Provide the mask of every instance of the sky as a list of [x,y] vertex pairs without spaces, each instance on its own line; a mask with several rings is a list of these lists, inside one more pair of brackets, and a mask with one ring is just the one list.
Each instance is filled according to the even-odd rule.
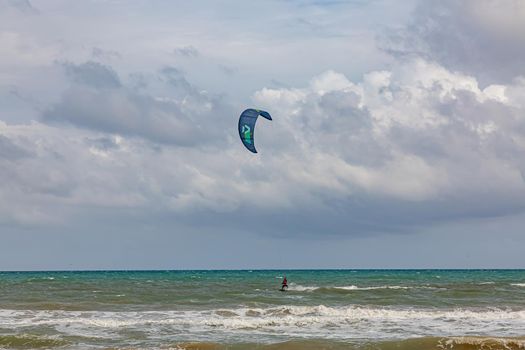
[[[525,226],[525,3],[519,0],[367,1],[310,0],[220,1],[0,0],[0,270],[131,269],[373,268],[524,268]],[[249,153],[240,142],[237,129],[238,117],[246,107],[267,110],[274,120],[259,119],[254,136],[258,154]]]

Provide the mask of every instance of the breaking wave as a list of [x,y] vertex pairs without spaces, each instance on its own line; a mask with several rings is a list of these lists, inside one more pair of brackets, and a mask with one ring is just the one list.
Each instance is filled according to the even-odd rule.
[[0,322],[3,326],[18,331],[35,327],[53,328],[61,334],[106,338],[112,338],[125,331],[138,331],[157,336],[176,334],[186,334],[192,341],[213,334],[215,339],[225,339],[252,336],[254,331],[262,339],[280,334],[287,337],[340,339],[340,340],[361,338],[384,339],[392,338],[401,339],[411,337],[418,334],[433,336],[461,336],[467,334],[510,336],[519,336],[525,334],[525,310],[518,311],[495,309],[418,309],[414,308],[400,309],[355,306],[339,307],[319,306],[283,306],[263,308],[244,308],[182,311],[149,311],[125,312],[93,311],[62,311],[0,310]]
[[288,289],[290,291],[296,291],[300,292],[309,291],[335,291],[339,290],[356,291],[380,290],[383,289],[399,290],[418,289],[431,289],[435,290],[442,289],[447,289],[444,287],[422,286],[408,286],[392,285],[370,286],[358,286],[354,285],[342,286],[328,286],[324,287],[314,286],[304,286],[291,283]]

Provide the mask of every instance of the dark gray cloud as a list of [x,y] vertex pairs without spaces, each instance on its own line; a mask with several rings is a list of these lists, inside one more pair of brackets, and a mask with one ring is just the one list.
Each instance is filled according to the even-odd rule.
[[329,7],[343,5],[358,6],[362,6],[366,5],[367,2],[363,0],[352,0],[348,1],[340,0],[328,0],[324,1],[320,0],[296,0],[292,2],[294,2],[301,6],[308,6],[325,7]]
[[225,141],[223,125],[233,113],[217,98],[200,91],[189,83],[178,69],[171,67],[164,68],[159,72],[161,80],[172,87],[170,97],[155,97],[137,90],[133,82],[131,87],[123,86],[118,76],[111,67],[92,62],[77,65],[68,63],[65,68],[73,84],[63,95],[61,101],[44,112],[42,118],[45,122],[56,123],[65,123],[110,133],[142,137],[151,141],[183,146],[191,146],[221,143]]
[[195,47],[191,46],[185,46],[183,47],[179,47],[174,49],[174,53],[177,55],[178,55],[190,58],[195,58],[199,56],[200,54],[198,50]]
[[229,76],[231,76],[235,75],[238,71],[239,70],[235,67],[228,66],[226,65],[221,65],[223,64],[219,65],[219,69],[224,73]]
[[92,53],[91,55],[96,59],[110,60],[114,59],[118,59],[122,58],[121,54],[119,52],[112,50],[106,50],[101,48],[95,47],[92,49]]
[[185,77],[183,72],[181,70],[171,66],[169,66],[161,69],[159,73],[161,78],[173,87],[180,90],[184,94],[194,94],[198,91],[189,83]]
[[38,14],[39,12],[31,3],[29,0],[4,0],[0,1],[0,9],[3,4],[13,8],[25,14]]
[[525,4],[518,0],[485,1],[467,0],[448,0],[444,1],[422,1],[413,13],[413,20],[408,26],[400,30],[390,31],[382,43],[385,50],[397,56],[406,57],[412,57],[417,56],[436,61],[448,68],[471,74],[477,77],[483,85],[493,83],[509,82],[517,76],[525,74]]
[[30,156],[32,153],[14,143],[7,137],[1,134],[0,135],[0,159],[4,159],[12,161]]
[[138,91],[145,91],[148,86],[148,81],[146,76],[142,73],[133,73],[129,74],[129,84],[131,89]]
[[153,97],[139,95],[120,90],[113,90],[108,92],[98,91],[81,87],[76,87],[68,90],[63,96],[62,102],[47,110],[43,116],[43,120],[47,122],[66,122],[80,127],[84,127],[105,132],[134,136],[138,136],[164,143],[172,143],[182,145],[190,145],[195,143],[196,136],[198,136],[198,129],[193,127],[190,120],[186,119],[177,106],[169,102],[157,101]]
[[120,80],[116,72],[110,67],[93,61],[89,61],[85,63],[77,65],[72,63],[64,63],[63,65],[66,72],[74,82],[97,88],[117,88],[121,86]]
[[91,138],[86,138],[86,144],[91,145],[96,148],[103,151],[109,151],[114,150],[119,148],[118,142],[113,138],[109,138],[111,137],[103,136],[105,137]]

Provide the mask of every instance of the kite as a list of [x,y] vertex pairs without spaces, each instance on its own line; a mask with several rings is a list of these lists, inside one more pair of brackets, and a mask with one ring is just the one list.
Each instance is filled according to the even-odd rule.
[[259,115],[269,120],[273,120],[272,119],[269,113],[265,111],[254,109],[245,109],[240,116],[238,124],[239,134],[242,142],[247,149],[254,153],[258,153],[257,152],[254,145],[254,130],[257,119]]

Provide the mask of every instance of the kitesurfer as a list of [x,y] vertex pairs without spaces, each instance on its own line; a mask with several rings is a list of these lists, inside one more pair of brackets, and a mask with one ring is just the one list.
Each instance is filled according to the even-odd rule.
[[284,276],[282,283],[281,291],[282,290],[284,290],[288,288],[288,285],[286,276]]

